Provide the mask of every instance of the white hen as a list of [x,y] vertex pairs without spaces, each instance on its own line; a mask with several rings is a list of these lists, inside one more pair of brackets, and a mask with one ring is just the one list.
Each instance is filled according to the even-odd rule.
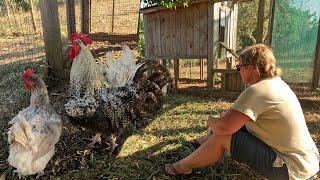
[[31,89],[30,106],[19,112],[19,114],[8,123],[12,125],[8,132],[8,141],[10,145],[10,153],[8,159],[9,164],[17,169],[19,176],[23,175],[23,176],[36,174],[41,175],[43,172],[47,164],[54,154],[55,150],[55,145],[59,140],[62,130],[62,121],[59,115],[54,110],[52,106],[50,105],[46,85],[38,75],[34,74],[34,71],[29,69],[23,75],[24,83],[27,89]]

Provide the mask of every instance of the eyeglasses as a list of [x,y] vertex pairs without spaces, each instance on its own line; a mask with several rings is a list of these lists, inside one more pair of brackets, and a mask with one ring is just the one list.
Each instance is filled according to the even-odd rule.
[[244,67],[252,64],[240,64],[236,65],[236,67],[237,71],[240,71],[240,67]]

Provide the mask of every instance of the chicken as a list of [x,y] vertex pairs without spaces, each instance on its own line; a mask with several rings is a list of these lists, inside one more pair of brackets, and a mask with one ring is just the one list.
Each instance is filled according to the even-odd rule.
[[[100,134],[106,134],[111,142],[111,147],[110,145],[111,153],[117,146],[117,139],[128,125],[133,125],[137,121],[148,115],[152,114],[161,108],[163,104],[163,94],[161,88],[170,81],[169,73],[167,71],[163,66],[156,62],[151,61],[147,61],[142,63],[138,64],[134,74],[131,75],[124,86],[111,88],[101,88],[97,93],[96,97],[98,102],[95,113],[92,115],[86,115],[74,117],[68,117],[73,124],[76,124],[96,132],[98,132],[90,145],[93,145],[97,142],[101,143],[101,139]],[[152,69],[161,69],[158,72],[165,70],[163,77],[155,76],[146,77],[144,74],[145,71]],[[83,108],[87,108],[84,105]]]
[[[116,61],[111,59],[111,55],[107,61],[107,65],[105,69],[99,73],[99,69],[95,63],[94,58],[80,59],[80,54],[84,53],[83,57],[92,56],[88,48],[81,43],[78,39],[77,41],[80,47],[79,55],[75,59],[72,65],[72,69],[82,68],[81,72],[88,72],[89,68],[97,70],[93,76],[98,77],[90,80],[97,80],[103,83],[99,84],[106,84],[106,86],[95,87],[93,91],[89,91],[85,84],[90,87],[92,82],[87,81],[80,85],[81,88],[87,90],[85,93],[75,94],[77,96],[71,96],[65,106],[66,112],[71,123],[78,125],[91,130],[97,133],[93,140],[89,145],[92,146],[97,142],[101,143],[100,135],[104,134],[110,137],[112,151],[116,145],[116,140],[124,129],[129,124],[134,124],[135,121],[153,113],[161,108],[163,103],[163,94],[162,89],[168,84],[172,88],[172,80],[168,71],[165,67],[154,61],[149,61],[138,64],[136,64],[129,47],[125,46],[123,48],[124,55]],[[88,66],[75,68],[74,66],[76,61],[92,61],[92,67]],[[154,70],[149,77],[143,74],[148,70]],[[106,75],[106,78],[101,78],[102,73]],[[81,77],[88,77],[80,74],[77,74]],[[73,82],[70,80],[70,87]],[[71,73],[70,79],[73,75]],[[79,86],[79,83],[75,86]]]
[[12,119],[8,124],[12,124],[8,132],[8,141],[10,145],[10,151],[8,159],[9,164],[17,169],[19,176],[23,175],[24,176],[36,174],[41,175],[50,159],[51,159],[55,152],[55,145],[59,140],[62,130],[62,121],[59,115],[55,112],[54,108],[50,104],[47,89],[45,84],[41,78],[30,69],[28,69],[22,76],[24,81],[25,87],[31,91],[30,106],[19,112],[17,116]]

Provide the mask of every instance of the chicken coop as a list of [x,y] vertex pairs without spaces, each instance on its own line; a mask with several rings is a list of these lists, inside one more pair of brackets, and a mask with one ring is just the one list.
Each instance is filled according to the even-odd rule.
[[[140,10],[143,15],[145,43],[145,53],[147,59],[154,59],[169,60],[174,59],[174,68],[175,86],[178,87],[179,75],[179,61],[193,59],[207,59],[207,90],[215,90],[214,77],[219,76],[220,80],[220,87],[213,92],[223,95],[229,93],[239,93],[244,89],[244,85],[241,81],[239,73],[234,68],[235,59],[218,44],[222,42],[232,49],[236,49],[237,15],[238,6],[230,1],[222,1],[196,0],[190,2],[188,7],[178,7],[174,9],[168,9],[158,6],[147,7]],[[226,65],[220,64],[223,59]],[[223,56],[223,51],[225,55]]]

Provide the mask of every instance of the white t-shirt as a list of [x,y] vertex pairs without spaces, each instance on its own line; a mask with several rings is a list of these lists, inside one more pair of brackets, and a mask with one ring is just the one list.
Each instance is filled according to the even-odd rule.
[[299,101],[294,93],[284,81],[279,77],[262,80],[252,85],[243,91],[231,108],[241,112],[249,116],[251,120],[246,125],[248,131],[268,145],[277,153],[277,157],[273,164],[274,167],[282,167],[284,162],[287,166],[289,174],[289,179],[306,179],[316,174],[319,170],[319,152],[309,133]]

